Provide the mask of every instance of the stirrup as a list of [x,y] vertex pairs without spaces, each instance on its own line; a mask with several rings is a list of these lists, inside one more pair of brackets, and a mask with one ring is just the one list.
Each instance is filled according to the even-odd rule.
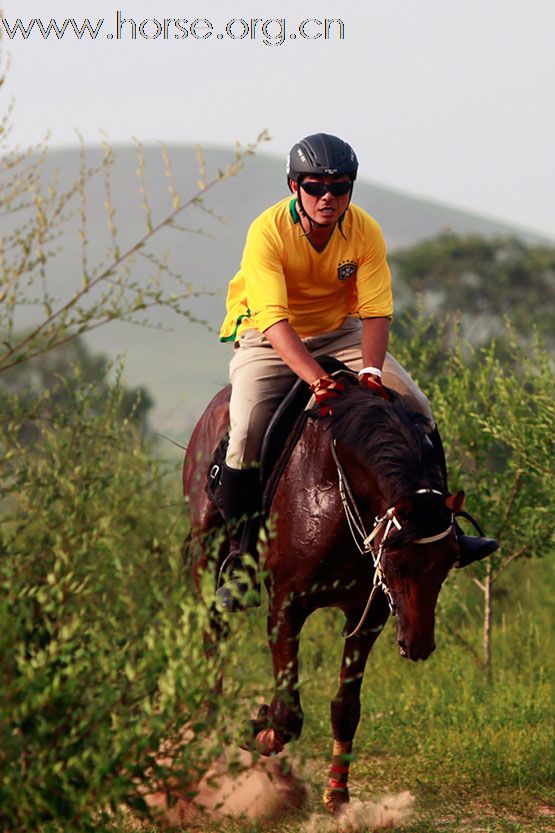
[[216,593],[216,605],[227,612],[235,612],[244,610],[250,607],[260,607],[260,585],[255,561],[253,558],[253,564],[248,566],[243,563],[243,557],[239,550],[239,546],[232,542],[231,550],[221,566],[218,578],[218,589]]
[[460,511],[455,514],[470,521],[480,535],[476,536],[470,536],[464,534],[458,524],[456,524],[456,530],[460,553],[459,559],[455,566],[460,569],[489,556],[499,548],[499,542],[495,539],[485,537],[483,531],[475,519],[467,512]]
[[230,613],[241,611],[251,607],[256,607],[260,606],[260,585],[244,581],[244,574],[233,574],[216,592],[216,603],[218,607]]

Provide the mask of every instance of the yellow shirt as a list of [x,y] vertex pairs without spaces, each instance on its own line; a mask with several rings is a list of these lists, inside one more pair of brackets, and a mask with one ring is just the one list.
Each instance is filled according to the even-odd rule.
[[263,212],[250,226],[239,271],[230,282],[227,297],[227,313],[220,332],[220,341],[234,341],[245,329],[254,328],[263,332],[278,321],[287,320],[301,338],[338,329],[349,314],[360,318],[391,317],[393,311],[390,270],[387,262],[385,242],[380,227],[362,208],[351,204],[344,218],[342,226],[344,238],[337,224],[323,252],[317,252],[304,233],[296,208],[296,200],[287,198]]

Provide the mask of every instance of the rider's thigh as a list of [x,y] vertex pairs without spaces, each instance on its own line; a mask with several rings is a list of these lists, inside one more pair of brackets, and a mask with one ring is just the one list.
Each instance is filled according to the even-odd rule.
[[289,389],[296,377],[280,358],[265,338],[255,331],[247,331],[235,352],[230,364],[230,380],[232,384],[232,391],[230,403],[230,435],[226,462],[229,467],[236,468],[258,462],[265,430],[277,406]]

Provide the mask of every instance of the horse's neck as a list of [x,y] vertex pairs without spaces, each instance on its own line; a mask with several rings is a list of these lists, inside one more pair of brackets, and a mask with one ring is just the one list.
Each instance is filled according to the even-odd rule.
[[387,484],[380,482],[374,470],[369,466],[365,466],[359,459],[354,451],[347,446],[343,446],[339,443],[337,448],[339,461],[351,492],[361,507],[366,507],[374,515],[378,515],[390,506]]

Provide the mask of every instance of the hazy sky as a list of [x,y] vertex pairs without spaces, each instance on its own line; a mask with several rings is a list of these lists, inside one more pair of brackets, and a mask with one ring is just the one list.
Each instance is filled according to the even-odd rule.
[[[3,51],[13,55],[7,90],[16,100],[14,140],[25,144],[37,141],[50,129],[54,146],[74,143],[76,126],[90,142],[99,142],[101,128],[115,142],[128,142],[134,135],[145,141],[194,142],[219,145],[250,141],[265,127],[274,139],[263,150],[283,157],[292,143],[305,134],[322,130],[346,137],[358,152],[363,177],[394,188],[443,201],[535,229],[555,239],[555,110],[552,93],[555,76],[555,1],[549,0],[371,0],[365,4],[351,0],[200,1],[94,0],[3,0],[3,15],[11,27],[18,16],[26,26],[37,16],[45,26],[54,17],[60,26],[69,15],[80,25],[87,16],[93,27],[104,17],[97,38],[77,38],[69,28],[62,37],[43,40],[36,25],[27,39],[3,37]],[[116,12],[137,24],[135,40],[130,23],[122,24],[121,39],[116,38]],[[338,23],[331,24],[328,38],[324,37],[325,19],[344,22],[342,40]]]

